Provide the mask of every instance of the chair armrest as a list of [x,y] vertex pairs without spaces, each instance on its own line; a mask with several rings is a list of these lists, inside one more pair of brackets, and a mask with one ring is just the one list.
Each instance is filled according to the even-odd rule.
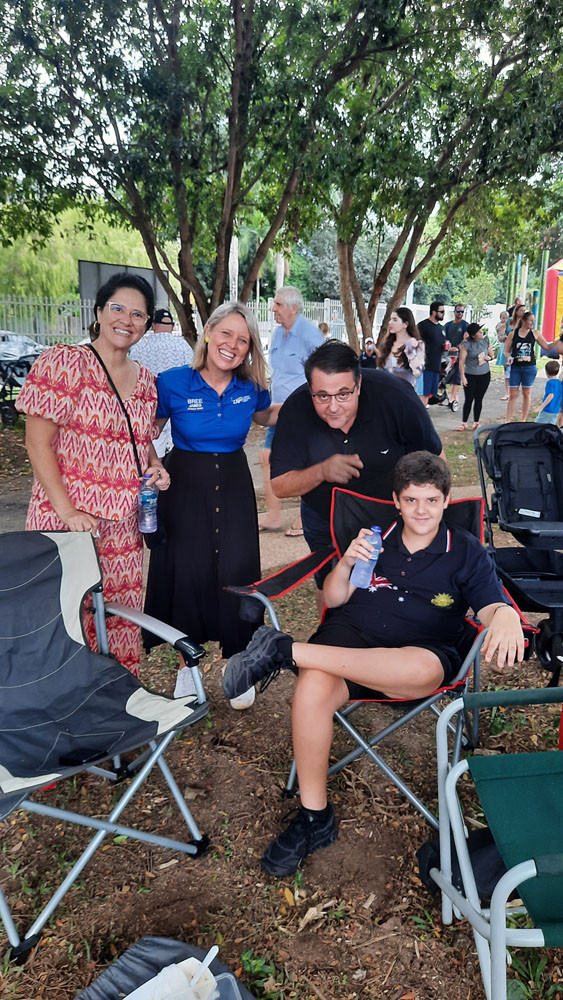
[[182,632],[138,610],[120,605],[114,602],[109,602],[103,606],[106,613],[125,619],[149,631],[179,651],[183,656],[188,666],[194,666],[200,658],[206,654],[203,647],[193,641]]
[[229,585],[225,589],[242,597],[251,597],[259,593],[270,600],[281,597],[297,587],[317,571],[336,555],[333,545],[322,548],[290,565],[270,576],[244,586]]
[[499,706],[523,705],[535,705],[555,703],[563,703],[563,688],[544,688],[542,689],[532,689],[482,692],[464,695],[464,704],[467,709],[476,709]]

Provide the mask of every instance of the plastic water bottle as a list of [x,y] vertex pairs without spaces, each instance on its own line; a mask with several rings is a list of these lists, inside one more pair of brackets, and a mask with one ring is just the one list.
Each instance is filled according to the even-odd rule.
[[138,530],[144,534],[154,533],[157,529],[157,508],[158,490],[155,484],[149,484],[150,474],[145,474],[139,489],[138,496]]
[[361,559],[357,559],[351,573],[350,582],[356,587],[362,589],[367,589],[371,583],[374,568],[378,560],[382,545],[381,531],[380,527],[373,525],[370,530],[370,535],[365,536],[365,540],[373,546],[374,551],[370,560],[367,562]]

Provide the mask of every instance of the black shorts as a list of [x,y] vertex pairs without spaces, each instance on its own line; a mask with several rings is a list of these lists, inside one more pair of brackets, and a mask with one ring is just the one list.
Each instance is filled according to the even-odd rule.
[[[320,625],[318,629],[309,639],[309,643],[345,648],[396,648],[394,643],[373,639],[349,623],[339,623],[331,621]],[[441,648],[427,644],[420,644],[420,648],[428,650],[437,656],[443,668],[444,676],[440,686],[447,686],[457,673],[459,669],[459,663],[453,662],[448,652]],[[350,700],[395,700],[381,692],[349,680],[344,679],[348,688]]]

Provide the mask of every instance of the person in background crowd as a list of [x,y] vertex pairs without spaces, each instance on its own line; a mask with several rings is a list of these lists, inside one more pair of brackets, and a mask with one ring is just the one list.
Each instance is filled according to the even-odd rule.
[[425,362],[425,345],[421,338],[411,310],[406,307],[398,307],[389,317],[387,332],[378,344],[378,367],[384,368],[405,381],[414,387],[417,380],[423,371]]
[[499,321],[496,325],[495,330],[499,343],[499,347],[496,360],[496,364],[503,367],[504,372],[505,390],[505,395],[500,398],[504,401],[508,400],[509,394],[509,387],[508,368],[504,352],[504,344],[506,339],[507,333],[506,329],[508,320],[508,313],[506,309],[500,312]]
[[562,397],[562,384],[560,378],[560,365],[558,361],[554,360],[549,360],[545,366],[545,370],[547,378],[544,390],[544,396],[536,417],[535,422],[540,423],[549,423],[557,425],[561,409]]
[[450,345],[449,354],[457,354],[457,363],[453,366],[449,375],[448,383],[450,386],[449,399],[444,400],[441,405],[449,405],[452,411],[456,412],[459,408],[458,395],[461,378],[459,368],[459,349],[460,345],[466,338],[465,336],[468,324],[463,317],[464,311],[464,307],[463,303],[456,303],[454,307],[454,319],[448,322],[445,326],[446,338]]
[[[536,342],[540,343],[542,347],[546,348],[546,342],[534,327],[535,318],[533,312],[524,312],[516,327],[507,337],[504,347],[505,355],[510,361],[509,394],[506,416],[506,423],[513,419],[516,407],[519,386],[522,390],[522,413],[521,418],[523,422],[527,420],[531,404],[531,392],[537,374],[536,357]],[[515,309],[515,316],[519,309]]]
[[[284,286],[276,292],[273,305],[274,319],[278,325],[274,331],[269,356],[269,364],[271,371],[271,393],[274,404],[282,404],[294,390],[305,382],[304,363],[310,353],[324,342],[323,332],[302,315],[303,299],[300,290],[292,286]],[[260,517],[259,530],[265,532],[279,532],[283,530],[281,502],[272,491],[270,480],[270,458],[275,429],[272,425],[266,433],[260,457],[266,507],[266,514]],[[285,534],[289,536],[303,535],[300,516]]]
[[326,340],[330,335],[330,327],[328,323],[324,322],[319,322],[318,326],[322,333]]
[[[173,334],[174,320],[168,309],[159,309],[155,311],[151,332],[130,349],[130,357],[144,365],[156,376],[168,369],[192,363],[193,351],[182,336]],[[167,422],[154,445],[157,456],[162,457],[172,448],[172,439],[169,422]]]
[[515,310],[519,307],[524,307],[524,303],[522,299],[518,296],[516,296],[514,302],[511,306],[507,308],[508,316],[511,317],[513,316]]
[[435,300],[430,306],[430,314],[428,318],[421,322],[418,326],[419,333],[425,345],[425,367],[423,373],[423,392],[420,398],[424,405],[428,406],[429,397],[437,393],[440,375],[442,352],[445,348],[446,340],[446,334],[441,322],[444,316],[444,303]]
[[364,348],[359,357],[360,364],[362,368],[375,369],[378,365],[378,361],[376,347],[373,338],[369,337],[364,340]]
[[[174,446],[166,461],[173,485],[159,505],[159,516],[167,536],[164,544],[151,550],[145,607],[147,613],[182,631],[196,642],[218,641],[226,658],[245,646],[257,625],[241,620],[239,599],[223,589],[230,584],[243,584],[259,578],[260,560],[256,503],[252,480],[243,447],[252,420],[265,427],[276,421],[278,407],[271,406],[257,321],[250,309],[235,301],[218,306],[209,319],[194,351],[193,365],[164,371],[157,379],[158,399],[157,422],[160,426],[170,418]],[[149,633],[143,633],[147,650],[163,641]]]
[[[26,414],[26,445],[35,475],[26,524],[28,530],[52,531],[63,530],[93,532],[103,574],[105,599],[141,610],[142,602],[142,537],[137,526],[137,502],[139,475],[127,420],[101,362],[103,362],[129,416],[140,467],[162,491],[169,489],[170,477],[155,454],[151,439],[157,436],[155,417],[157,398],[153,374],[127,356],[132,345],[139,341],[151,324],[154,302],[152,288],[143,277],[124,273],[113,275],[98,291],[95,302],[95,345],[56,346],[43,352],[32,367],[15,406]],[[140,644],[139,628],[111,615],[107,621],[109,649],[135,676],[139,674]],[[97,650],[93,615],[86,611],[83,622],[90,647]]]
[[467,340],[461,343],[459,360],[461,379],[464,389],[464,401],[462,415],[462,422],[457,430],[462,431],[467,429],[467,422],[473,405],[474,415],[473,429],[479,427],[483,399],[490,383],[490,361],[494,359],[494,353],[488,339],[484,334],[482,325],[473,322],[467,328]]

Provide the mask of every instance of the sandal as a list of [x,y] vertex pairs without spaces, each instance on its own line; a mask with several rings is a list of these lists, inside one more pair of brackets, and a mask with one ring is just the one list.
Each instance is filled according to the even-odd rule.
[[466,423],[461,423],[456,429],[456,431],[465,431],[468,429]]
[[304,533],[302,528],[292,527],[285,531],[285,537],[298,537],[303,536]]

